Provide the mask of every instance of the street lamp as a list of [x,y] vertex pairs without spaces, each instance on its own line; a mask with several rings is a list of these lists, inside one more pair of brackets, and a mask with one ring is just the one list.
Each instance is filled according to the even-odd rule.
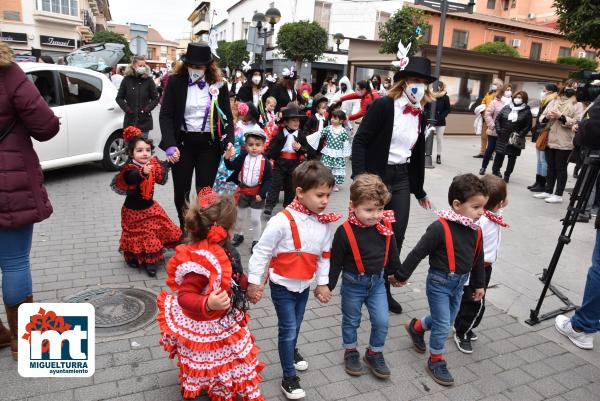
[[[281,17],[281,13],[277,8],[271,7],[264,14],[258,12],[253,15],[252,21],[256,24],[257,32],[258,37],[263,39],[262,54],[262,66],[263,72],[266,68],[266,47],[267,41],[266,39],[274,34],[274,25],[280,21]],[[270,24],[271,27],[269,31],[266,23]]]
[[341,33],[337,33],[333,35],[334,40],[335,39],[337,47],[337,51],[339,52],[340,50],[339,48],[342,41],[345,39],[343,34]]

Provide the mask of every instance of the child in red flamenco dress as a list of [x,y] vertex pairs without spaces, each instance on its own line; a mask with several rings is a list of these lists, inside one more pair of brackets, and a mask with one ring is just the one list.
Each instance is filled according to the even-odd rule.
[[130,160],[115,177],[111,184],[112,190],[126,197],[121,213],[122,234],[120,241],[119,251],[123,253],[126,263],[131,267],[144,269],[150,277],[155,277],[157,269],[164,264],[163,248],[172,248],[180,241],[181,231],[178,226],[173,223],[164,210],[153,198],[154,184],[165,185],[168,175],[169,163],[161,161],[152,156],[153,140],[143,138],[142,133],[138,128],[130,126],[124,130],[123,135],[126,142]]
[[198,204],[190,208],[186,216],[186,229],[188,233],[190,244],[177,246],[175,255],[167,263],[167,284],[177,295],[171,295],[163,291],[158,297],[159,314],[157,318],[161,332],[161,343],[172,358],[178,357],[182,395],[184,399],[192,399],[206,391],[211,401],[235,401],[239,395],[243,401],[260,401],[265,400],[257,386],[261,380],[259,373],[265,365],[256,359],[259,350],[247,327],[249,316],[246,312],[248,304],[245,294],[247,284],[237,251],[229,245],[229,232],[236,222],[236,207],[232,196],[220,196],[207,187],[198,194]]

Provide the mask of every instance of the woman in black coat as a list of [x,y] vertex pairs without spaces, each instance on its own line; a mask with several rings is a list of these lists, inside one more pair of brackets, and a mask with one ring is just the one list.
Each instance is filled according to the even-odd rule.
[[444,83],[440,81],[438,84],[438,93],[434,94],[436,98],[435,102],[436,106],[435,111],[435,116],[436,122],[435,126],[436,148],[437,152],[436,163],[441,164],[442,145],[444,132],[446,127],[446,118],[450,112],[451,108],[450,101],[446,91],[446,87]]
[[[210,48],[205,42],[188,44],[187,52],[169,79],[159,117],[162,137],[159,147],[166,151],[169,162],[173,163],[172,172],[175,197],[175,204],[182,229],[184,225],[185,203],[190,193],[192,177],[195,171],[196,192],[205,187],[213,187],[221,158],[224,152],[233,141],[233,119],[230,107],[228,88],[223,83],[220,70],[213,61]],[[210,106],[216,100],[214,107]]]
[[513,96],[511,103],[504,107],[497,116],[495,122],[496,132],[498,136],[496,143],[496,155],[492,169],[493,174],[499,177],[502,177],[500,170],[502,166],[505,156],[508,156],[508,163],[504,175],[504,180],[508,183],[516,162],[516,158],[521,155],[521,149],[509,144],[509,139],[512,133],[515,132],[524,139],[532,127],[532,114],[530,108],[527,104],[528,100],[528,96],[526,92],[522,91],[518,91]]
[[236,98],[238,101],[245,102],[252,102],[259,112],[260,114],[260,120],[263,125],[266,120],[265,104],[267,97],[270,97],[268,86],[264,86],[263,77],[263,71],[258,64],[252,64],[246,74],[247,80],[237,93]]
[[[425,57],[411,57],[405,69],[396,73],[394,77],[395,84],[385,96],[372,102],[365,115],[353,140],[352,155],[352,177],[364,173],[371,173],[379,175],[390,190],[392,198],[386,208],[394,211],[396,220],[393,227],[399,252],[402,246],[410,212],[410,193],[414,194],[423,208],[431,209],[431,203],[423,187],[425,172],[425,135],[426,119],[423,112],[423,104],[432,96],[426,85],[436,80],[431,75],[431,62]],[[395,313],[401,313],[402,306],[390,296],[390,283],[386,282],[389,310]]]
[[285,69],[282,74],[282,78],[276,83],[271,90],[270,96],[273,96],[277,101],[275,109],[276,115],[280,110],[281,108],[285,108],[288,104],[297,100],[297,92],[294,86],[297,75],[296,71],[290,70]]

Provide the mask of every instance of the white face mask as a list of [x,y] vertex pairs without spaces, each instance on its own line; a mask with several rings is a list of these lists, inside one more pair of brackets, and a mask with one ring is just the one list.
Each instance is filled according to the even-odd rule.
[[135,70],[138,75],[142,75],[146,73],[146,68],[142,66],[138,67],[136,67]]
[[241,76],[242,75],[240,71],[237,71],[235,75],[237,78],[240,78]]
[[260,76],[253,76],[252,79],[253,84],[255,85],[259,85],[262,79]]
[[194,82],[204,78],[205,74],[205,70],[196,69],[189,67],[188,66],[188,71],[190,79]]
[[547,95],[547,92],[542,91],[540,95],[540,99],[544,99]]
[[507,97],[512,97],[512,91],[508,90],[506,92],[505,90],[504,96]]
[[524,101],[520,98],[517,98],[513,99],[513,104],[517,106],[521,105],[523,102]]
[[412,103],[416,104],[420,102],[424,96],[426,88],[425,84],[421,83],[416,83],[418,84],[411,84],[406,88],[405,92],[407,96]]
[[497,90],[497,86],[495,85],[491,85],[490,87],[490,91],[495,91]]

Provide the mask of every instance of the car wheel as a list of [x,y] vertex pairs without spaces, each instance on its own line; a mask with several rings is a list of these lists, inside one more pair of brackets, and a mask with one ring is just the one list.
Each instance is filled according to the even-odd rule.
[[128,160],[127,146],[122,136],[122,131],[117,131],[111,134],[106,143],[104,148],[102,164],[105,169],[109,171],[119,171]]

